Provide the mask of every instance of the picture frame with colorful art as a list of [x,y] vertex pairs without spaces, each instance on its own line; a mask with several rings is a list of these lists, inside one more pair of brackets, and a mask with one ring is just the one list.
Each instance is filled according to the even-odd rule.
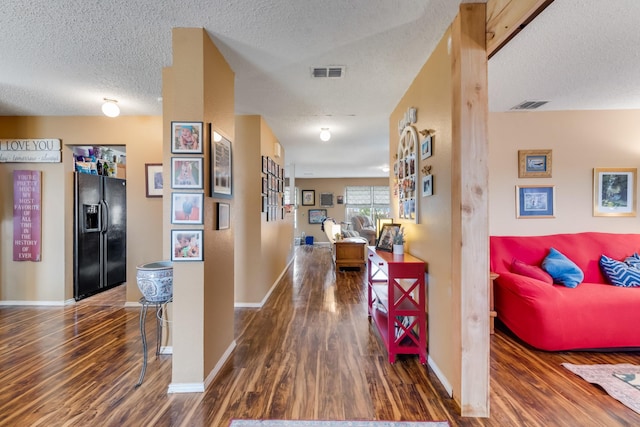
[[172,192],[171,211],[171,224],[203,224],[204,198],[203,193]]
[[175,154],[201,154],[203,151],[202,142],[203,144],[203,122],[179,121],[171,121],[171,133],[172,139],[171,148],[171,152]]
[[171,188],[176,189],[203,189],[203,159],[200,157],[171,157]]
[[594,168],[593,173],[593,216],[626,217],[636,217],[636,208],[637,168]]
[[203,261],[203,230],[191,229],[171,229],[171,261],[179,262],[196,261]]

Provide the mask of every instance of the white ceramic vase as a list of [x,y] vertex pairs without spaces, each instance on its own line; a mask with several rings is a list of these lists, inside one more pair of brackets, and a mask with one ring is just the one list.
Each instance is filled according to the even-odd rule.
[[393,244],[393,254],[398,255],[400,255],[404,254],[404,245],[402,244]]
[[171,261],[155,261],[137,266],[137,284],[140,290],[147,301],[154,302],[163,302],[168,300],[172,297],[173,287],[173,267]]

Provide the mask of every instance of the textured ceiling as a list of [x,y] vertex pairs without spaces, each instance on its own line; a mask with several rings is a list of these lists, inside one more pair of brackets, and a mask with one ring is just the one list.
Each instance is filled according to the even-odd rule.
[[[286,150],[287,163],[294,164],[296,177],[362,177],[389,176],[382,168],[388,161],[388,117],[457,13],[459,3],[472,1],[444,0],[229,0],[225,1],[89,0],[3,0],[0,10],[0,115],[99,115],[103,97],[118,99],[123,115],[161,115],[161,68],[171,65],[171,29],[175,27],[204,27],[236,73],[236,114],[262,114]],[[550,100],[543,109],[613,108],[639,108],[639,44],[640,0],[557,0],[489,62],[490,108],[501,112],[525,100]],[[341,64],[347,68],[343,79],[311,80],[311,67]],[[322,127],[330,127],[333,135],[329,143],[319,142],[318,133]]]
[[524,101],[550,101],[538,110],[623,109],[640,109],[640,16],[640,0],[556,0],[488,62],[490,111],[505,111]]

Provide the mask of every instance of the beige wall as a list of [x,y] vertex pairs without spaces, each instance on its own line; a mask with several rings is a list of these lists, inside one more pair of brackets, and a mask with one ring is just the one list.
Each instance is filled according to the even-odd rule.
[[[137,264],[161,258],[161,234],[157,232],[161,225],[162,212],[161,199],[145,198],[145,163],[161,163],[162,130],[160,117],[140,117],[122,116],[117,118],[95,117],[0,117],[0,139],[15,138],[59,138],[62,142],[62,163],[51,164],[13,163],[0,163],[0,210],[2,214],[2,226],[0,230],[0,301],[61,303],[73,298],[73,158],[68,145],[126,145],[127,158],[127,301],[137,301],[140,296],[135,279]],[[13,211],[12,206],[12,171],[17,169],[42,170],[42,262],[12,262]]]
[[[205,132],[204,157],[205,188],[204,225],[199,227],[174,225],[170,224],[170,186],[165,186],[164,221],[165,235],[172,229],[204,228],[203,262],[174,262],[173,343],[173,363],[171,391],[184,391],[184,385],[190,390],[194,384],[196,389],[204,383],[233,342],[234,256],[234,224],[227,230],[215,230],[216,221],[215,212],[217,202],[230,203],[232,219],[235,211],[234,198],[208,198],[210,185],[207,178],[210,174],[208,132]],[[171,121],[199,121],[212,124],[212,128],[231,141],[233,147],[235,137],[234,108],[234,74],[203,28],[178,28],[173,30],[173,66],[163,71],[163,126],[164,130],[163,149],[165,163],[170,163]],[[234,161],[234,172],[241,170]],[[165,254],[170,255],[169,248],[165,246]]]
[[[640,164],[640,110],[613,111],[513,112],[491,114],[489,123],[490,157],[490,235],[539,235],[571,232],[594,231],[640,233],[640,223],[637,217],[593,217],[593,167],[628,167],[637,168]],[[515,200],[515,185],[554,185],[556,193],[556,218],[542,219],[516,219]],[[534,149],[552,149],[552,178],[518,178],[518,150],[529,150]]]
[[236,174],[236,194],[235,198],[236,212],[233,219],[237,222],[235,252],[237,261],[235,267],[235,303],[239,306],[260,306],[286,267],[287,261],[292,254],[293,232],[293,218],[290,214],[276,221],[266,221],[266,213],[262,213],[262,156],[268,156],[283,168],[285,163],[285,154],[283,150],[279,158],[275,158],[275,145],[277,139],[264,119],[259,116],[237,116],[235,121],[236,129],[235,160],[243,166]]
[[[452,217],[451,199],[452,185],[451,169],[452,165],[452,127],[451,108],[452,88],[450,59],[447,53],[448,32],[442,39],[397,106],[390,117],[390,165],[395,159],[399,138],[397,130],[399,121],[410,107],[417,107],[417,130],[432,129],[436,131],[432,143],[432,157],[418,162],[418,171],[426,164],[432,167],[434,194],[429,197],[419,197],[419,224],[413,224],[407,221],[401,221],[406,230],[406,239],[405,250],[426,262],[428,271],[427,282],[428,299],[429,355],[447,378],[452,378],[454,369],[452,341],[453,329],[451,312],[452,308],[452,270],[451,251]],[[397,192],[393,191],[394,218],[398,216]],[[392,179],[392,185],[396,185],[396,181]],[[424,175],[420,171],[419,178]]]
[[[327,216],[335,219],[337,223],[345,221],[345,205],[338,205],[335,198],[339,195],[345,196],[345,187],[350,186],[386,186],[390,184],[387,178],[325,178],[311,179],[297,178],[295,184],[299,193],[299,204],[297,210],[298,220],[296,233],[297,237],[305,233],[305,236],[314,236],[314,242],[328,242],[327,236],[321,229],[321,224],[308,224],[308,213],[309,209],[327,209]],[[301,190],[315,190],[315,206],[301,206]],[[320,193],[333,193],[334,197],[334,207],[320,207]]]

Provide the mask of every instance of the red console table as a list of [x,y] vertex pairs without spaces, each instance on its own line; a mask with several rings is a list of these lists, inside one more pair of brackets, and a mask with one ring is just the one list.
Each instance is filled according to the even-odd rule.
[[427,362],[427,336],[425,303],[426,299],[425,276],[425,262],[408,254],[400,255],[395,255],[389,252],[378,251],[371,245],[368,249],[368,304],[369,318],[373,320],[386,347],[390,364],[395,362],[396,354],[418,354],[422,365]]

